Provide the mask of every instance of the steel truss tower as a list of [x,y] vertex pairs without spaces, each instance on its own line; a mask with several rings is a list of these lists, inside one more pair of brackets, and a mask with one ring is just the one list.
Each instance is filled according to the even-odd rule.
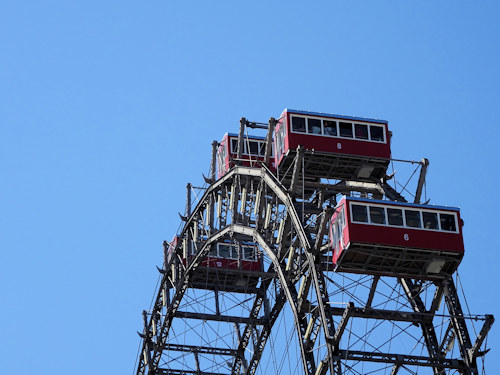
[[[218,180],[206,179],[210,183],[192,211],[189,196],[187,213],[174,256],[165,256],[155,300],[150,311],[145,311],[140,353],[136,366],[136,374],[288,374],[479,374],[481,370],[478,359],[485,354],[483,344],[494,319],[492,315],[465,315],[458,297],[456,280],[451,279],[435,281],[336,273],[332,268],[328,237],[328,227],[337,194],[356,194],[399,201],[406,200],[384,181],[369,183],[338,181],[332,184],[308,182],[303,173],[304,153],[297,149],[293,168],[281,180],[261,164],[251,167],[237,166]],[[201,263],[215,243],[228,239],[235,243],[252,242],[258,244],[264,260],[261,271],[219,269],[215,275]],[[419,200],[427,163],[424,158],[416,195]],[[267,141],[269,151],[274,120],[270,119]],[[255,124],[242,119],[242,127]],[[215,156],[212,157],[212,174],[215,170]],[[195,254],[187,263],[185,254]]]

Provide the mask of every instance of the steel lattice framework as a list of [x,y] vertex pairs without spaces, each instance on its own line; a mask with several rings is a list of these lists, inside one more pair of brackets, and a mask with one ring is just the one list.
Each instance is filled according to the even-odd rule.
[[[141,350],[136,369],[137,374],[269,374],[278,372],[304,374],[394,374],[398,373],[479,374],[478,357],[485,355],[481,348],[494,319],[489,315],[471,317],[464,314],[453,279],[434,281],[335,273],[332,269],[328,238],[328,223],[334,210],[336,194],[358,193],[400,201],[406,200],[383,180],[371,183],[351,181],[342,181],[331,184],[308,183],[303,175],[304,151],[299,149],[289,172],[280,180],[263,165],[252,167],[236,166],[219,180],[212,179],[192,211],[189,205],[174,256],[166,257],[160,272],[160,282],[152,309],[144,312]],[[212,247],[222,240],[230,240],[235,243],[252,242],[258,244],[264,261],[261,271],[220,269],[215,277],[201,263]],[[270,151],[270,136],[275,120],[270,119],[267,147]],[[421,181],[428,163],[422,162]],[[481,324],[481,329],[476,331],[472,324]],[[194,254],[187,263],[185,254]],[[242,127],[250,123],[243,119]],[[244,134],[240,130],[240,143]]]

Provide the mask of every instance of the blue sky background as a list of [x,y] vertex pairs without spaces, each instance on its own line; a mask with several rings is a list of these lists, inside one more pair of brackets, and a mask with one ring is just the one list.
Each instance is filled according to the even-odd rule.
[[[387,119],[393,132],[392,157],[406,159],[430,158],[427,191],[432,203],[461,207],[467,253],[459,270],[472,313],[493,313],[500,319],[498,221],[500,76],[499,72],[500,6],[496,1],[411,2],[407,1],[317,1],[307,5],[298,1],[215,2],[131,1],[5,1],[0,4],[0,295],[0,322],[2,374],[79,374],[132,373],[142,324],[141,311],[149,306],[157,278],[156,266],[162,262],[162,240],[170,240],[179,226],[178,212],[184,210],[185,183],[202,184],[201,173],[208,173],[212,139],[220,139],[226,131],[237,131],[240,117],[263,122],[289,108]],[[494,325],[488,343],[492,348],[485,366],[492,374],[500,369],[498,325]]]

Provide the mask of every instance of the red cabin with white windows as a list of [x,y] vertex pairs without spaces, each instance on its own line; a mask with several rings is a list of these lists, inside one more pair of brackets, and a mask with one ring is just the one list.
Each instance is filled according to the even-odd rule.
[[457,268],[464,254],[464,246],[462,232],[462,222],[458,208],[414,204],[348,197],[342,197],[331,220],[330,236],[335,271],[427,279],[437,279],[449,277]]
[[384,177],[391,157],[390,140],[390,134],[387,121],[304,111],[285,109],[281,115],[275,130],[274,138],[275,146],[275,162],[281,176],[289,173],[299,145],[305,148],[304,167],[306,177],[370,181]]
[[[209,252],[208,256],[204,258],[196,272],[191,278],[192,287],[203,289],[214,289],[228,291],[242,292],[256,288],[259,278],[255,273],[259,273],[262,269],[262,259],[258,250],[258,246],[254,243],[240,241],[238,244],[230,241],[222,241],[213,245]],[[194,257],[197,252],[197,246],[202,246],[193,242],[188,246],[186,241],[176,235],[170,244],[167,255],[167,263],[177,248],[181,248],[181,257],[183,265],[187,266]]]
[[[218,179],[225,175],[232,167],[236,165],[238,150],[238,134],[226,133],[219,145],[217,152],[217,179]],[[265,158],[265,151],[266,141],[264,137],[251,136],[253,137],[244,137],[244,145],[241,157],[241,165],[255,167],[259,166],[259,162],[263,162]],[[274,154],[272,149],[269,167],[271,171],[275,172],[274,159]]]

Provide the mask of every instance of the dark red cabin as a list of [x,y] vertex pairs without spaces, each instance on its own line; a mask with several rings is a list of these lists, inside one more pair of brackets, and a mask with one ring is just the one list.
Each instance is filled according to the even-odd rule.
[[[238,152],[238,134],[226,133],[219,145],[217,152],[217,179],[218,179],[225,175],[232,167],[236,165],[236,161]],[[264,137],[259,137],[255,136],[249,137],[244,136],[244,146],[241,157],[241,165],[254,167],[258,167],[258,162],[263,162],[265,157],[265,148],[266,142]],[[273,149],[271,155],[271,161],[269,167],[271,171],[275,172],[274,157]]]
[[381,120],[285,109],[281,115],[275,130],[274,138],[275,146],[275,161],[281,176],[290,172],[298,145],[305,148],[304,167],[306,177],[370,181],[384,177],[391,157],[390,142],[390,134],[387,121]]
[[[241,242],[238,244],[228,241],[215,243],[198,268],[196,273],[192,277],[192,283],[193,287],[204,289],[215,289],[227,291],[245,291],[256,287],[259,277],[255,272],[261,272],[262,260],[256,244],[249,242]],[[193,241],[188,247],[180,237],[176,236],[170,244],[167,256],[168,262],[176,248],[181,248],[181,258],[185,267],[192,260],[197,251],[196,245]]]
[[348,197],[344,197],[339,203],[331,220],[330,236],[335,271],[427,279],[447,278],[456,270],[464,254],[464,247],[459,209],[455,208],[385,201]]

